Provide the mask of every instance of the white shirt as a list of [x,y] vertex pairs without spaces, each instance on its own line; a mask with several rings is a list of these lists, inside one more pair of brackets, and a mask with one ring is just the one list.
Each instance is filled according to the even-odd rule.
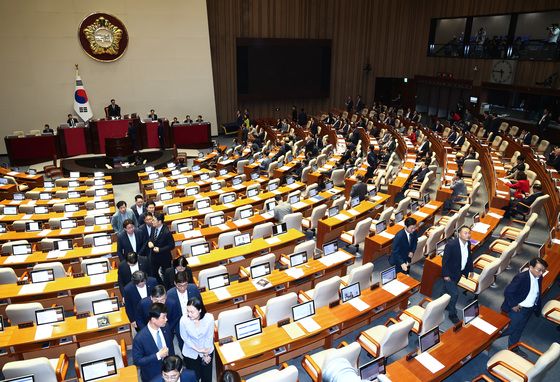
[[410,239],[411,234],[405,229],[405,232],[407,236],[407,239],[410,246],[411,243],[411,237]]
[[139,270],[139,264],[137,261],[137,263],[131,266],[132,265],[129,265],[130,269],[131,275],[135,272]]
[[138,215],[142,215],[143,213],[143,206],[136,206],[136,208]]
[[187,313],[187,305],[189,297],[188,298],[188,293],[187,289],[184,293],[180,293],[177,289],[178,300],[179,300],[182,313],[182,315],[186,315]]
[[460,239],[459,238],[459,242],[461,250],[461,270],[464,270],[466,266],[468,258],[468,247],[469,243],[468,242],[462,243],[464,242]]
[[147,286],[142,287],[144,288],[138,288],[140,287],[136,286],[137,290],[138,290],[139,294],[142,299],[147,297]]
[[[148,324],[146,326],[150,332],[156,345],[157,348],[157,334],[159,331],[159,334],[161,341],[163,347],[167,347],[166,342],[164,336],[162,332],[159,328],[155,330]],[[157,356],[158,360],[160,359],[159,356]]]
[[131,244],[133,251],[135,252],[137,251],[136,246],[136,240],[134,232],[132,233],[134,234],[130,235],[127,232],[127,236]]
[[539,279],[535,277],[529,272],[530,285],[530,289],[528,294],[526,298],[520,303],[518,304],[522,307],[527,308],[532,308],[535,304],[537,300],[539,292],[538,280]]

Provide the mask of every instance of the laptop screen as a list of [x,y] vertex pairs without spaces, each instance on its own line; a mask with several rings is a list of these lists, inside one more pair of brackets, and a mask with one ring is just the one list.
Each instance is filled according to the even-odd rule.
[[222,188],[222,184],[219,182],[215,182],[210,185],[210,190],[212,191],[216,191]]
[[35,206],[34,209],[34,213],[37,214],[45,214],[49,213],[49,211],[48,207],[44,206]]
[[426,193],[423,198],[424,204],[428,204],[430,201],[430,194]]
[[74,228],[77,226],[77,222],[75,220],[69,219],[63,219],[65,220],[60,220],[60,228],[63,229],[67,229]]
[[360,204],[360,200],[359,197],[355,197],[351,199],[350,203],[350,207],[353,208]]
[[209,179],[210,177],[211,176],[207,173],[202,173],[200,176],[200,180],[204,181],[205,180]]
[[79,181],[75,181],[76,180],[72,181],[69,181],[68,183],[68,187],[79,187],[80,185]]
[[3,213],[5,215],[14,215],[18,214],[18,208],[15,206],[4,206]]
[[253,197],[258,195],[259,193],[259,189],[257,188],[251,188],[247,190],[247,197]]
[[172,162],[168,162],[170,163],[167,163],[167,168],[171,169],[172,168],[176,167],[176,164]]
[[276,206],[276,202],[273,200],[266,202],[266,210],[268,211],[272,211]]
[[39,270],[31,271],[30,273],[31,283],[49,282],[54,280],[54,270],[52,269],[41,269],[43,270]]
[[381,221],[377,223],[376,222],[375,229],[376,234],[378,234],[382,232],[386,229],[386,223],[385,221]]
[[254,279],[260,278],[270,274],[271,272],[270,265],[267,261],[267,263],[259,264],[260,265],[251,266],[250,269],[251,278]]
[[380,275],[381,284],[384,285],[396,279],[396,268],[397,267],[393,266],[381,272]]
[[253,216],[253,209],[251,208],[248,208],[240,210],[240,217],[241,219],[245,219]]
[[155,173],[151,173],[148,175],[148,179],[152,180],[157,179],[159,178],[159,174],[154,172]]
[[110,245],[112,241],[110,235],[100,235],[102,236],[97,236],[93,238],[93,242],[95,247],[100,246]]
[[24,200],[25,198],[24,194],[20,193],[14,193],[13,196],[13,200]]
[[52,195],[49,193],[40,193],[39,195],[39,199],[42,200],[48,200],[52,198]]
[[420,352],[425,352],[427,351],[436,345],[440,342],[440,337],[439,326],[437,326],[432,329],[419,337],[419,342]]
[[344,303],[352,299],[360,296],[360,288],[359,283],[355,283],[341,289],[341,298],[343,303]]
[[191,196],[195,195],[199,193],[199,189],[200,188],[196,187],[185,188],[185,193],[187,196]]
[[220,169],[219,172],[219,176],[223,176],[227,174],[227,169]]
[[287,223],[282,223],[273,226],[273,236],[276,236],[284,233],[287,232]]
[[165,187],[165,182],[161,181],[158,181],[153,183],[153,189],[158,190],[156,189],[161,189]]
[[104,173],[102,172],[94,172],[94,176],[95,178],[104,177]]
[[15,255],[26,255],[31,254],[32,250],[31,245],[29,244],[19,244],[17,245],[12,245],[12,254]]
[[234,246],[237,247],[243,245],[249,244],[251,241],[250,235],[249,233],[245,233],[245,234],[238,235],[234,237]]
[[328,216],[331,217],[332,217],[338,214],[339,212],[339,207],[335,206],[328,209]]
[[287,177],[286,178],[286,184],[289,185],[293,184],[295,181],[293,177],[289,176]]
[[192,221],[188,221],[186,222],[182,222],[177,224],[177,228],[176,229],[178,233],[180,233],[188,231],[193,230],[194,226],[193,222]]
[[323,255],[326,256],[330,255],[338,251],[338,244],[336,240],[327,243],[323,245]]
[[235,324],[235,331],[237,340],[240,340],[244,338],[256,335],[262,333],[262,329],[261,322],[260,318],[255,318],[241,323]]
[[377,194],[377,190],[375,189],[371,189],[373,190],[369,191],[369,196],[370,198],[374,198]]
[[89,276],[100,274],[108,273],[109,271],[109,267],[107,262],[105,261],[102,261],[98,262],[90,263],[86,264],[86,274]]
[[241,177],[240,177],[237,176],[232,179],[232,185],[234,186],[239,184],[243,181]]
[[215,226],[226,223],[225,222],[225,216],[223,215],[217,215],[219,216],[214,216],[210,218],[209,223],[210,226]]
[[56,250],[65,251],[73,248],[72,241],[71,239],[66,239],[68,240],[58,240],[53,243],[55,251]]
[[[71,199],[76,199],[81,197],[81,196],[80,192],[76,191],[69,191],[68,194],[68,198]],[[95,191],[95,196],[102,196],[107,195],[107,190],[103,189],[98,189],[96,190]]]
[[398,223],[403,220],[403,211],[399,211],[396,215],[395,213],[395,223]]
[[205,242],[205,243],[198,244],[191,246],[191,255],[194,256],[199,256],[201,255],[210,253],[210,248],[209,243]]
[[269,192],[274,191],[277,189],[278,189],[278,182],[271,182],[273,183],[269,183],[267,187]]
[[108,216],[102,215],[100,216],[95,216],[94,221],[95,225],[103,225],[110,224],[111,220],[112,219]]
[[296,195],[294,195],[290,196],[289,201],[290,204],[295,204],[299,202],[300,200],[300,195],[298,194]]
[[177,185],[183,185],[189,183],[189,180],[191,180],[187,177],[182,177],[177,179]]
[[229,276],[226,272],[222,274],[217,275],[209,277],[208,277],[207,281],[208,289],[211,290],[227,286],[230,284]]
[[315,314],[314,300],[310,300],[310,301],[299,304],[292,307],[292,314],[294,321],[297,321],[311,316]]
[[360,377],[362,380],[369,381],[377,381],[380,374],[385,374],[385,357],[380,357],[365,364],[359,367]]
[[[68,204],[64,206],[64,212],[75,212],[79,210],[79,205],[75,204]],[[98,207],[96,203],[95,207],[96,209],[105,208],[103,207]]]
[[463,308],[463,325],[467,325],[468,324],[479,315],[479,307],[478,300],[475,300]]
[[312,188],[314,189],[309,190],[308,197],[313,197],[317,195],[318,193],[318,189],[316,188]]
[[199,171],[200,169],[200,165],[193,165],[192,167],[192,171]]
[[258,179],[259,178],[259,174],[258,172],[255,172],[251,173],[251,179],[254,180]]
[[40,231],[42,226],[41,222],[27,222],[26,225],[26,231],[31,232],[36,231]]
[[35,382],[35,379],[33,375],[26,375],[28,376],[17,377],[15,378],[2,380],[2,382]]
[[225,204],[234,202],[236,199],[236,194],[234,193],[230,193],[228,194],[224,194],[223,197],[223,203]]
[[108,298],[94,301],[92,301],[92,306],[93,314],[96,315],[104,314],[120,310],[119,309],[118,299],[117,297]]
[[146,167],[145,168],[145,172],[151,172],[155,170],[156,169],[152,166],[148,166]]
[[70,172],[69,177],[72,178],[79,178],[80,176],[80,172]]
[[168,215],[175,214],[182,212],[182,205],[178,203],[179,204],[176,204],[168,205],[167,210]]
[[[96,201],[95,204],[95,209],[100,209],[109,208],[109,202],[107,201]],[[79,210],[77,209],[77,207],[75,211]],[[71,211],[67,211],[65,212],[69,212]]]
[[115,358],[112,357],[104,359],[85,363],[81,364],[81,375],[84,382],[94,381],[105,378],[109,376],[117,374],[117,370]]
[[325,190],[329,190],[333,188],[333,183],[331,182],[325,182]]
[[173,193],[171,192],[161,192],[163,193],[159,193],[159,198],[162,202],[163,201],[169,200],[173,198]]
[[36,321],[37,325],[40,325],[53,323],[60,322],[64,321],[64,310],[62,306],[46,309],[36,310],[35,313]]
[[418,202],[416,201],[410,203],[410,208],[411,214],[414,214],[418,209]]
[[206,199],[203,199],[196,202],[196,209],[201,210],[199,209],[204,209],[210,207],[210,200]]
[[51,188],[55,187],[55,183],[51,181],[45,181],[44,183],[44,187],[47,188]]
[[307,262],[307,252],[303,251],[304,252],[299,252],[291,255],[290,258],[290,266],[293,267],[303,264]]

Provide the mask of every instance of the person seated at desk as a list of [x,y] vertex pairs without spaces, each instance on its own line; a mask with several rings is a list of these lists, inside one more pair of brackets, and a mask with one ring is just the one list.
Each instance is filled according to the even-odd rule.
[[186,115],[185,119],[183,123],[188,124],[192,124],[193,122],[193,121],[190,116],[191,115]]
[[468,195],[468,191],[463,179],[462,178],[462,171],[460,167],[453,177],[452,182],[450,186],[452,193],[450,197],[445,200],[442,212],[446,213],[453,208],[454,204],[462,200],[464,196]]
[[533,193],[521,199],[512,201],[509,206],[505,207],[506,212],[503,218],[515,218],[517,214],[527,214],[530,207],[537,198],[544,195],[542,191],[542,186],[540,182],[535,182],[533,185]]
[[124,289],[128,283],[132,280],[132,274],[139,270],[145,272],[147,275],[149,272],[149,264],[147,258],[143,256],[139,256],[136,252],[129,252],[126,256],[125,261],[121,261],[118,266],[118,273],[117,271],[119,289],[121,293],[121,296],[124,296]]
[[128,219],[132,220],[132,222],[136,227],[137,223],[136,218],[134,214],[131,210],[127,208],[127,203],[124,201],[119,201],[117,204],[117,210],[113,216],[111,222],[113,229],[117,234],[124,230],[124,222]]
[[167,309],[165,305],[160,303],[154,303],[150,308],[148,325],[133,338],[132,357],[135,365],[139,367],[142,381],[150,381],[160,374],[162,369],[163,359],[169,355],[174,355],[174,349],[171,330],[167,326]]
[[155,111],[156,110],[152,109],[150,111],[150,115],[149,113],[148,118],[152,120],[153,121],[157,121],[158,119],[158,117],[156,113],[155,115]]
[[43,134],[53,135],[54,134],[54,130],[51,128],[50,128],[49,124],[45,124],[42,133]]
[[416,250],[418,238],[417,232],[417,220],[411,217],[405,219],[404,224],[405,228],[399,231],[395,236],[393,240],[392,251],[389,260],[389,264],[396,266],[396,271],[408,274],[410,271],[410,262]]
[[67,117],[67,123],[69,127],[76,127],[76,126],[78,123],[78,119],[72,116],[72,114],[68,114]]
[[273,210],[274,218],[277,223],[282,223],[284,220],[285,216],[292,213],[293,212],[291,204],[286,201],[283,201],[281,195],[277,195],[276,194],[275,199],[277,203]]
[[172,126],[172,127],[177,124],[181,124],[180,123],[177,117],[174,117],[172,122],[171,122],[170,126]]
[[153,378],[150,382],[197,382],[196,373],[192,370],[183,367],[183,362],[181,358],[177,356],[173,355],[169,355],[163,359],[161,375]]
[[120,106],[116,104],[115,99],[111,99],[110,104],[107,108],[107,115],[109,119],[114,119],[121,118],[121,110]]
[[507,171],[507,175],[506,178],[508,179],[515,178],[518,172],[524,172],[526,169],[525,158],[523,155],[519,155],[516,160],[516,164],[511,169]]
[[530,193],[530,186],[529,182],[527,178],[527,174],[523,171],[519,171],[516,175],[516,181],[513,183],[504,183],[510,188],[513,193],[513,197],[516,199],[520,199],[524,198],[526,194]]
[[149,296],[157,283],[156,279],[152,277],[148,277],[145,272],[138,270],[133,273],[131,280],[124,288],[124,292],[123,296],[126,312],[132,327],[136,329],[136,310],[141,300]]
[[198,115],[198,116],[195,122],[198,123],[203,123],[204,121],[202,117],[202,115]]
[[549,154],[547,160],[547,164],[551,166],[558,171],[560,171],[560,147],[555,147]]
[[367,194],[368,196],[368,191],[367,186],[364,182],[364,177],[361,175],[357,175],[357,181],[352,187],[350,193],[350,199],[357,197],[359,198],[360,202],[366,199]]
[[[411,132],[408,137],[413,145],[416,145],[417,141],[417,128],[415,127],[413,127]],[[404,124],[403,125],[404,127]]]
[[139,230],[135,228],[134,222],[130,219],[126,219],[123,223],[123,230],[117,234],[117,254],[121,262],[124,261],[128,253],[132,252],[139,253],[143,253],[143,234]]

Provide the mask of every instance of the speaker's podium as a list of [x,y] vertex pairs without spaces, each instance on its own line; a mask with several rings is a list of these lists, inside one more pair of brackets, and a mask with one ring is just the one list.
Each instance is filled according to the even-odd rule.
[[119,158],[128,157],[133,154],[133,149],[131,139],[128,137],[111,138],[107,137],[109,138],[105,138],[105,144],[106,156],[110,158]]

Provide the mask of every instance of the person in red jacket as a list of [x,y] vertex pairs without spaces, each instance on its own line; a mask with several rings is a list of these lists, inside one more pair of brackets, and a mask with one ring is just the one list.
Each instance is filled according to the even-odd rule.
[[525,195],[530,193],[530,185],[525,172],[519,171],[517,174],[515,183],[506,183],[506,185],[510,187],[514,192],[513,196],[517,199],[521,199],[525,197]]

